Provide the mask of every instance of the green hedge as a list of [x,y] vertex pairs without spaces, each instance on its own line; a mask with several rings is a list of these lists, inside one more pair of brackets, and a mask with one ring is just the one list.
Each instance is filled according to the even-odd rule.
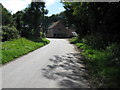
[[2,30],[2,41],[6,41],[14,39],[19,37],[19,33],[17,29],[13,26],[4,26],[0,27]]

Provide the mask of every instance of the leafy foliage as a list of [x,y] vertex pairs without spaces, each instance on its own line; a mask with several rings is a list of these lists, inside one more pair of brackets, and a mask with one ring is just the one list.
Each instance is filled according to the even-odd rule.
[[2,36],[0,37],[2,41],[5,41],[10,40],[16,38],[20,37],[19,36],[19,33],[17,29],[15,27],[13,22],[13,18],[10,12],[5,8],[4,7],[2,4],[0,4],[2,8],[0,12],[2,12],[0,14],[2,14],[2,25],[4,26],[0,26],[0,28],[2,31],[1,30]]
[[15,27],[14,26],[8,27],[10,26],[4,26],[0,27],[2,30],[2,41],[6,41],[14,39],[19,37],[19,33]]
[[120,71],[120,54],[119,49],[120,51],[120,45],[118,44],[112,44],[108,46],[105,50],[97,50],[92,47],[90,47],[92,46],[84,43],[83,42],[83,41],[76,42],[77,40],[77,38],[72,38],[70,41],[73,43],[74,42],[76,46],[82,50],[82,54],[85,59],[85,62],[89,71],[90,76],[91,74],[92,82],[90,83],[94,84],[94,87],[98,87],[111,88],[119,88],[120,84],[119,78],[120,79],[119,75]]
[[[2,42],[0,44],[2,44],[2,48],[0,48],[0,52],[2,51],[2,55],[0,54],[2,57],[2,61],[0,61],[0,63],[2,63],[4,64],[20,56],[28,53],[32,51],[49,43],[50,41],[44,38],[43,39],[44,34],[39,34],[41,29],[41,33],[43,33],[44,30],[43,29],[44,14],[47,14],[48,11],[45,8],[45,3],[43,2],[32,2],[25,10],[19,11],[16,13],[12,15],[11,14],[6,8],[5,9],[1,3],[0,6],[3,9],[0,9],[0,14],[2,14],[2,25],[4,26],[0,26],[0,29],[2,29],[2,31],[0,31],[0,37],[1,35],[0,39],[2,39]],[[19,38],[22,36],[26,37],[29,39],[23,38]],[[39,36],[42,35],[41,37]],[[2,36],[1,34],[2,32]]]
[[119,33],[120,25],[120,3],[107,2],[105,3],[93,3],[89,2],[83,3],[84,2],[75,3],[77,2],[73,3],[65,2],[64,4],[65,10],[66,8],[65,14],[68,21],[70,25],[74,24],[74,25],[79,36],[79,37],[69,40],[76,44],[76,46],[82,50],[82,54],[85,58],[86,65],[88,66],[89,72],[94,82],[93,81],[94,86],[100,87],[113,88],[118,88],[120,87],[120,83],[119,79],[120,79],[119,75],[120,71],[120,31]]
[[2,8],[0,12],[0,13],[2,17],[2,25],[14,24],[13,23],[12,19],[13,20],[11,13],[5,8],[4,7],[0,2],[0,7]]
[[108,60],[109,61],[108,64],[110,66],[114,66],[119,67],[120,65],[120,51],[119,53],[120,49],[120,44],[113,44],[108,47],[107,48],[108,51],[112,53]]
[[43,27],[43,18],[45,13],[46,15],[46,12],[44,8],[45,8],[45,3],[43,2],[32,2],[29,6],[29,7],[24,10],[25,13],[23,17],[25,25],[27,29],[27,30],[31,32],[31,30],[35,30],[32,32],[34,32],[34,36],[39,37],[40,37],[40,29],[44,28]]
[[104,49],[108,46],[110,45],[110,41],[109,43],[107,37],[106,39],[104,35],[100,33],[95,33],[97,34],[87,35],[82,39],[82,42],[86,44],[91,46],[92,48],[99,49]]
[[21,34],[24,26],[23,16],[24,12],[22,11],[18,11],[17,13],[13,14],[13,19],[15,27],[16,27],[20,34]]
[[[45,25],[46,24],[42,22],[45,22],[44,17],[44,15],[48,13],[48,12],[45,8],[45,3],[43,2],[31,2],[31,3],[28,7],[21,11],[19,11],[16,13],[12,15],[11,14],[6,8],[5,9],[1,3],[2,8],[1,13],[2,11],[2,25],[3,25],[7,25],[6,28],[5,27],[5,26],[3,27],[4,31],[3,29],[3,38],[5,37],[4,41],[7,40],[11,40],[9,39],[14,37],[9,36],[11,35],[7,36],[9,31],[10,34],[11,32],[12,34],[14,30],[14,34],[16,31],[16,29],[12,27],[16,26],[14,27],[16,27],[19,32],[19,35],[23,37],[27,37],[28,38],[32,36],[33,37],[34,35],[37,39],[39,37],[40,39],[40,32],[43,32],[44,34]],[[4,29],[6,29],[8,29],[8,25],[10,28],[8,31]],[[18,35],[17,32],[15,38]],[[13,30],[11,30],[11,26],[13,29]],[[7,32],[6,35],[4,32]],[[7,39],[5,38],[8,37]]]
[[72,3],[68,2],[66,2],[65,1],[64,6],[66,10],[65,12],[66,18],[70,25],[74,25],[78,34],[80,39],[86,36],[87,35],[95,34],[97,33],[104,34],[104,37],[108,39],[107,41],[110,42],[117,42],[115,41],[119,42],[120,39],[119,34],[120,34],[118,30],[119,30],[120,26],[120,20],[119,22],[120,16],[119,18],[120,14],[120,4],[118,3],[111,3],[113,2],[109,3],[109,2],[104,3],[86,2],[87,3],[83,2],[76,2]]

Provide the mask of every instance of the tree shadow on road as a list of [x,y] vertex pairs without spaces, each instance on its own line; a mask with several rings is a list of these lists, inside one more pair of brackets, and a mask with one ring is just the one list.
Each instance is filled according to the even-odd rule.
[[87,79],[87,75],[88,77],[87,73],[84,63],[84,62],[81,56],[80,57],[80,53],[67,53],[69,54],[62,55],[60,56],[56,55],[52,58],[49,60],[53,63],[51,65],[47,65],[47,67],[42,69],[44,77],[49,78],[47,79],[57,80],[59,85],[63,87],[70,88],[86,88],[90,87],[88,82]]

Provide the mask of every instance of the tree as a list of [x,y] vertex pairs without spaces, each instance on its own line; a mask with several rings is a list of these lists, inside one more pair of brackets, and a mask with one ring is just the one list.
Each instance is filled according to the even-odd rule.
[[24,12],[23,11],[20,11],[16,12],[14,15],[13,13],[13,18],[14,24],[17,29],[20,33],[21,34],[24,26],[24,22],[23,18]]
[[23,17],[25,25],[24,25],[27,29],[28,30],[30,31],[28,32],[33,32],[34,36],[36,37],[40,37],[40,30],[42,30],[43,26],[43,22],[44,16],[47,12],[48,11],[44,9],[45,7],[45,3],[43,2],[33,2],[28,6],[30,7],[28,7],[24,10],[24,14]]
[[19,32],[18,31],[14,26],[13,18],[10,12],[1,4],[0,3],[1,10],[0,8],[0,13],[1,15],[0,16],[2,16],[2,26],[0,26],[0,29],[2,29],[2,36],[1,34],[0,38],[2,41],[6,41],[16,38],[20,37],[19,36]]
[[[105,37],[106,36],[107,37],[109,33],[108,34],[108,30],[109,32],[113,32],[114,30],[115,29],[105,28],[106,27],[105,22],[106,19],[104,18],[109,18],[106,16],[110,15],[109,17],[114,19],[111,21],[112,24],[112,21],[115,22],[117,21],[115,20],[119,20],[119,16],[120,4],[118,3],[109,2],[103,3],[88,2],[84,3],[86,2],[75,2],[73,3],[67,2],[64,3],[64,8],[66,9],[65,14],[67,21],[72,25],[73,23],[76,28],[77,32],[81,38],[82,38],[87,35],[90,34],[100,33],[104,34],[106,33]],[[114,26],[115,25],[107,25],[107,27],[115,27],[119,28],[120,24],[119,22],[117,22],[119,23]],[[113,11],[116,13],[113,18],[112,15],[110,13],[110,12],[114,12]],[[118,32],[119,31],[115,32],[118,33]],[[111,9],[112,8],[114,9]]]
[[0,2],[0,7],[2,8],[0,12],[2,13],[0,13],[2,17],[2,25],[8,25],[8,24],[12,25],[13,23],[13,19],[11,14]]

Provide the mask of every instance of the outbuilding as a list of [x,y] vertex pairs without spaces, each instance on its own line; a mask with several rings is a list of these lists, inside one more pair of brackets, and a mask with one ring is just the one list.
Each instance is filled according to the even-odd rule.
[[73,31],[75,34],[75,30],[71,28],[66,28],[65,25],[64,25],[59,21],[53,23],[51,23],[53,24],[49,26],[47,33],[47,37],[49,37],[53,38],[51,37],[56,38],[62,38],[73,37],[74,36]]

